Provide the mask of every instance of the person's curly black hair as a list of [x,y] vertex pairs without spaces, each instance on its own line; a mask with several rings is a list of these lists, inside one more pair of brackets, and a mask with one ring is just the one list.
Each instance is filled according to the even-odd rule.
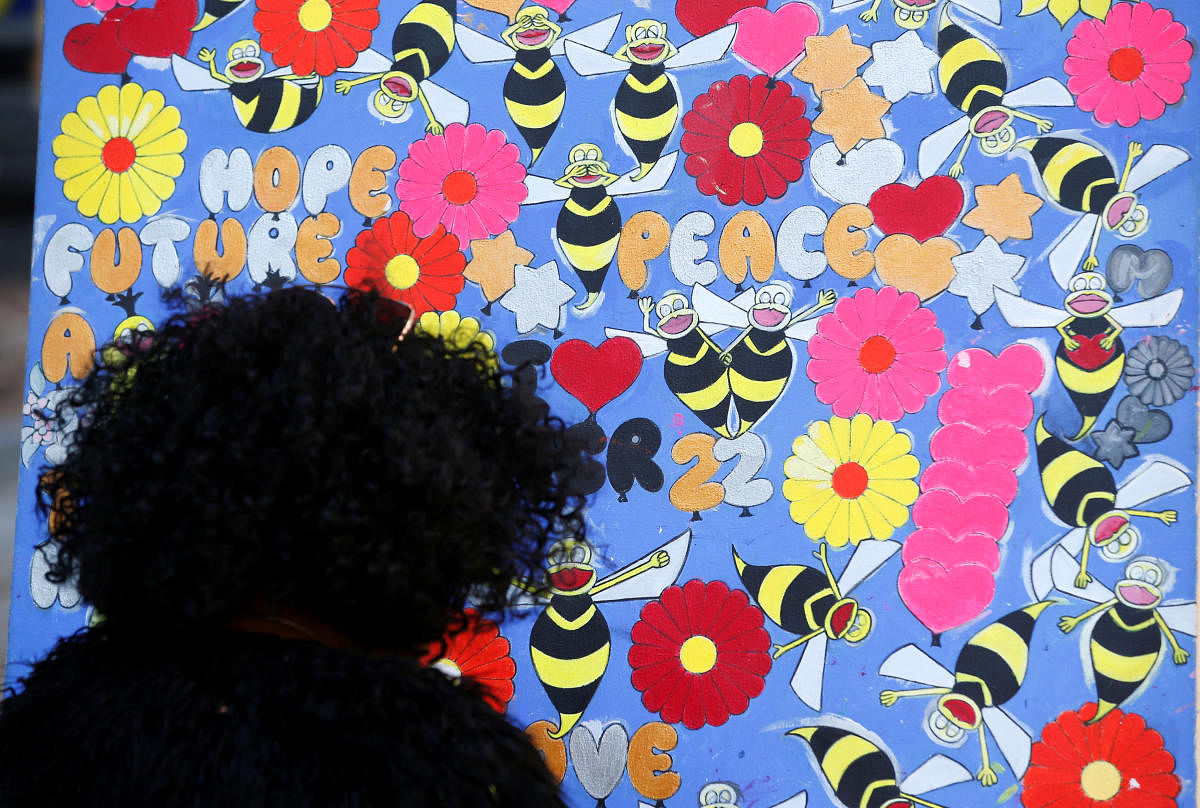
[[539,581],[548,544],[564,536],[583,536],[582,498],[571,494],[570,480],[584,457],[558,420],[535,409],[483,347],[456,349],[439,337],[413,332],[400,339],[405,321],[388,301],[366,293],[347,293],[336,305],[314,290],[292,288],[230,300],[226,306],[173,316],[147,337],[101,350],[102,359],[65,405],[83,414],[66,461],[43,474],[39,502],[59,549],[51,580],[75,580],[82,597],[113,625],[167,628],[220,625],[263,609],[286,608],[322,619],[365,647],[412,650],[437,639],[466,600],[486,611],[504,607],[513,578]]

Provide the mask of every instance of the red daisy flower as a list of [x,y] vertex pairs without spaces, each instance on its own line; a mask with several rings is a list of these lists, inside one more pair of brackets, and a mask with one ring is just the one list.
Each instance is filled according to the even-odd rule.
[[513,679],[516,672],[516,665],[510,654],[510,642],[500,634],[498,626],[494,621],[481,617],[475,609],[465,609],[463,626],[456,631],[446,633],[443,638],[444,648],[432,646],[421,662],[441,670],[452,678],[468,678],[479,687],[483,699],[498,712],[504,713],[514,693]]
[[253,18],[253,25],[261,36],[260,43],[264,50],[271,53],[275,66],[290,66],[297,76],[317,75],[326,76],[355,63],[359,53],[370,47],[373,30],[379,25],[378,0],[256,0],[257,11]]
[[789,184],[798,180],[803,174],[803,161],[810,153],[811,122],[803,116],[807,106],[803,98],[793,96],[787,83],[776,83],[764,76],[736,75],[729,82],[719,81],[711,85],[708,92],[697,97],[683,119],[684,133],[680,145],[687,155],[685,171],[697,179],[697,187],[704,195],[716,195],[723,204],[732,205],[743,201],[752,205],[783,196]]
[[345,282],[350,287],[373,290],[388,298],[409,304],[416,318],[428,311],[447,311],[454,308],[456,296],[464,287],[465,257],[459,248],[459,241],[439,224],[427,238],[417,238],[414,233],[408,214],[398,211],[389,216],[377,219],[369,229],[360,232],[346,256]]
[[1043,729],[1041,739],[1033,744],[1030,765],[1023,779],[1022,805],[1029,808],[1177,808],[1176,797],[1181,789],[1180,779],[1174,774],[1175,760],[1164,748],[1163,738],[1157,731],[1148,728],[1141,716],[1114,709],[1093,725],[1084,724],[1096,713],[1096,703],[1087,703],[1078,711],[1066,711]]
[[694,579],[682,587],[672,586],[644,607],[631,633],[633,643],[628,656],[634,687],[643,693],[643,705],[669,723],[682,722],[688,729],[723,725],[730,716],[745,712],[751,699],[763,692],[764,677],[771,667],[769,634],[764,630],[762,611],[751,605],[745,592],[730,589],[720,581],[706,583]]

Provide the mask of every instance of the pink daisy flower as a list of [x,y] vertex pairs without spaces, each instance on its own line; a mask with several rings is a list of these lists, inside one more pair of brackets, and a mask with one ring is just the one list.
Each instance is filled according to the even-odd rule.
[[1077,26],[1068,44],[1064,70],[1069,75],[1068,86],[1081,110],[1092,113],[1099,123],[1107,125],[1115,122],[1124,127],[1131,127],[1140,121],[1157,119],[1164,113],[1166,105],[1180,101],[1191,74],[1189,63],[1194,48],[1185,38],[1188,30],[1165,9],[1155,9],[1149,2],[1126,3],[1114,3],[1103,21],[1086,19]]
[[822,403],[831,404],[834,415],[845,418],[864,413],[877,420],[896,421],[905,414],[918,412],[939,387],[939,373],[947,367],[944,333],[938,328],[933,311],[921,307],[919,297],[911,292],[900,293],[895,287],[885,286],[878,291],[868,288],[859,289],[853,297],[840,299],[833,311],[818,319],[816,334],[808,342],[807,376],[816,383],[816,396]]
[[463,244],[502,233],[518,216],[520,203],[526,198],[525,167],[520,163],[518,146],[508,143],[503,132],[474,123],[467,126],[452,124],[440,135],[429,134],[410,145],[408,156],[401,164],[395,189],[400,209],[412,217],[414,233],[419,237],[430,236],[440,223]]

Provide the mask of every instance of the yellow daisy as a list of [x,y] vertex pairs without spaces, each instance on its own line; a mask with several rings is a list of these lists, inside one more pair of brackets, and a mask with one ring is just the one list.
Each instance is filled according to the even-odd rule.
[[806,434],[797,437],[784,467],[783,495],[791,502],[789,512],[793,521],[804,526],[806,535],[814,541],[825,540],[837,548],[870,538],[885,539],[909,519],[909,507],[917,498],[920,489],[913,481],[919,473],[919,462],[911,453],[912,441],[887,421],[875,421],[867,415],[860,414],[851,419],[837,417],[813,423]]
[[463,317],[456,311],[451,310],[442,312],[428,311],[422,314],[415,327],[418,332],[440,337],[452,348],[462,350],[473,344],[483,349],[485,364],[489,370],[497,370],[499,363],[495,351],[495,339],[491,332],[482,330],[480,322],[475,317]]
[[1017,16],[1026,16],[1048,9],[1062,27],[1074,16],[1081,11],[1085,14],[1097,19],[1104,20],[1111,6],[1112,0],[1022,0],[1022,7]]
[[64,116],[52,145],[55,157],[54,174],[62,181],[65,197],[76,203],[80,214],[111,224],[120,221],[134,223],[143,217],[155,214],[175,190],[175,179],[183,172],[184,162],[181,154],[188,143],[186,133],[179,127],[180,117],[177,107],[165,105],[164,95],[156,90],[144,91],[140,85],[131,82],[121,86],[107,85],[97,95],[84,97],[73,111]]

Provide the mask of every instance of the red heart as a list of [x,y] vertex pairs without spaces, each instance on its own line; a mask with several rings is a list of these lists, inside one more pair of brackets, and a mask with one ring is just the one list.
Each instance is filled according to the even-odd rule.
[[889,184],[878,189],[870,198],[868,205],[874,216],[876,225],[885,235],[906,234],[921,242],[944,234],[955,221],[962,210],[964,202],[962,186],[957,180],[945,175],[935,175],[924,180],[916,188],[900,183]]
[[898,591],[905,605],[920,622],[936,634],[960,626],[983,612],[991,602],[995,592],[995,580],[986,567],[973,564],[945,566],[931,559],[919,559],[901,569],[898,580]]
[[565,390],[588,408],[592,415],[630,387],[640,372],[642,361],[641,351],[633,340],[626,337],[613,337],[594,347],[581,339],[571,339],[558,346],[552,356],[550,366],[552,375]]
[[1100,341],[1104,339],[1106,335],[1102,333],[1089,337],[1075,334],[1073,338],[1079,342],[1079,347],[1074,350],[1067,350],[1067,356],[1072,362],[1085,370],[1093,370],[1101,366],[1114,355],[1116,348],[1116,342],[1110,349],[1105,349],[1100,346]]
[[117,33],[120,22],[134,10],[119,6],[107,12],[99,23],[88,23],[75,26],[67,32],[63,45],[63,53],[67,62],[81,71],[100,74],[123,74],[133,54],[119,43]]
[[136,55],[155,58],[166,58],[174,54],[186,57],[192,38],[191,26],[195,23],[198,11],[198,0],[158,0],[153,7],[135,10],[122,22],[118,34],[119,40],[124,47]]
[[733,14],[745,8],[766,8],[766,0],[677,0],[675,8],[676,16],[683,27],[695,37],[703,36],[725,26]]

